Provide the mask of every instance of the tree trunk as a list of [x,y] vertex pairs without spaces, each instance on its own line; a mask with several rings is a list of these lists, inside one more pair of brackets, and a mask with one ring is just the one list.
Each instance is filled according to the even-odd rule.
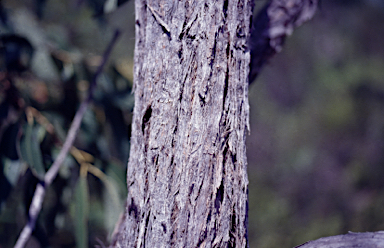
[[248,94],[248,81],[250,54],[246,47],[247,39],[250,32],[250,22],[252,10],[251,0],[217,0],[184,1],[158,0],[149,1],[136,0],[136,38],[134,79],[135,103],[131,141],[131,149],[127,175],[128,195],[125,219],[119,236],[114,245],[118,247],[247,247],[247,195],[248,187],[245,136],[247,132],[249,115]]
[[248,81],[256,76],[263,63],[279,49],[286,35],[305,18],[306,8],[316,4],[316,0],[276,0],[266,6],[254,21],[258,23],[251,33],[256,42],[247,42],[251,34],[250,23],[254,0],[183,0],[136,0],[136,37],[134,78],[135,104],[132,126],[131,149],[127,174],[128,194],[125,212],[110,246],[115,247],[248,247],[247,231],[248,187],[245,137],[249,128]]

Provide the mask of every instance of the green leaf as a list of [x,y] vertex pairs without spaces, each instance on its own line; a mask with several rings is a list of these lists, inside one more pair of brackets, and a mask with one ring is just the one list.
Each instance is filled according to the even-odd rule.
[[78,248],[88,248],[88,229],[89,207],[89,193],[87,181],[86,177],[80,177],[77,183],[75,190],[75,211],[74,215],[75,229],[76,243]]
[[23,159],[28,165],[31,169],[35,176],[39,178],[39,179],[43,179],[46,171],[43,163],[42,154],[40,148],[40,143],[42,139],[43,135],[42,136],[43,131],[41,130],[42,126],[36,126],[27,124],[24,130],[24,135],[20,143],[20,149],[21,155]]
[[23,165],[24,163],[20,160],[13,160],[5,158],[3,158],[4,170],[4,174],[7,179],[11,184],[11,185],[15,187],[17,184],[18,180],[20,176],[23,172]]
[[127,194],[126,172],[126,166],[124,166],[120,163],[112,161],[108,164],[108,165],[106,169],[106,173],[110,179],[114,181],[114,182],[118,188],[121,196],[125,199]]
[[119,218],[119,216],[123,211],[124,201],[122,197],[121,196],[118,184],[111,178],[107,176],[107,180],[103,180],[106,189],[104,192],[104,198],[105,220],[105,225],[110,234],[113,230],[115,225]]

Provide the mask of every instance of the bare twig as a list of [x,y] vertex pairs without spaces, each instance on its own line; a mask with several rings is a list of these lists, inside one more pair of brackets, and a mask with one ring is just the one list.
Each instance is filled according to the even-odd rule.
[[24,247],[30,236],[35,226],[36,220],[39,213],[40,212],[45,194],[46,187],[50,185],[56,176],[59,170],[61,165],[65,159],[67,155],[70,150],[75,139],[84,115],[92,99],[94,90],[96,85],[97,78],[101,73],[120,34],[119,30],[116,30],[113,37],[104,53],[102,61],[92,79],[87,97],[82,103],[79,108],[73,120],[62,148],[58,156],[46,174],[45,173],[44,181],[38,184],[35,191],[30,207],[29,212],[29,221],[23,229],[14,247],[16,248],[20,248]]

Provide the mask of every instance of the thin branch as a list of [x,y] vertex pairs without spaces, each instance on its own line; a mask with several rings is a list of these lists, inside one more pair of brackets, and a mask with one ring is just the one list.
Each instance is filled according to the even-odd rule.
[[102,61],[92,79],[87,97],[82,103],[79,108],[73,120],[62,148],[58,156],[46,174],[45,173],[44,181],[38,184],[35,191],[30,207],[29,212],[29,221],[23,229],[14,247],[17,248],[23,248],[28,240],[35,226],[36,220],[41,209],[45,194],[45,190],[52,182],[56,176],[62,164],[71,148],[73,144],[82,121],[84,115],[92,99],[97,79],[103,70],[104,67],[119,36],[120,32],[116,30],[113,37],[104,53]]
[[356,233],[350,232],[347,234],[327,237],[321,238],[317,240],[307,242],[294,248],[333,248],[354,247],[375,248],[380,247],[384,247],[384,231],[377,231],[379,232],[374,232]]
[[251,34],[248,43],[251,55],[251,61],[249,79],[249,83],[252,83],[258,75],[263,66],[272,56],[281,51],[286,37],[292,34],[293,29],[301,25],[313,17],[317,8],[318,0],[272,0],[263,7],[258,14],[253,17]]

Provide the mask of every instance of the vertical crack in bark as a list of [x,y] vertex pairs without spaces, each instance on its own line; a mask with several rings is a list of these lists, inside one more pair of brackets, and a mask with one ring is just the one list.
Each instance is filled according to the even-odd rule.
[[210,71],[210,75],[208,79],[208,81],[210,80],[213,74],[214,70],[213,65],[214,67],[214,63],[216,56],[216,52],[217,42],[218,32],[216,32],[215,35],[214,44],[212,50],[211,56],[209,64],[211,69]]
[[231,151],[231,153],[232,163],[234,167],[234,171],[236,171],[237,158],[236,153],[235,153]]
[[147,217],[145,221],[144,231],[143,240],[143,247],[146,247],[145,243],[146,243],[147,232],[149,229],[149,225],[150,221],[149,221],[151,213],[150,209],[147,216]]
[[187,24],[187,20],[184,20],[182,30],[179,35],[179,40],[182,40],[184,36],[186,31],[185,28]]
[[135,203],[133,197],[131,200],[131,204],[129,204],[128,208],[128,212],[131,217],[133,212],[133,214],[136,221],[139,214],[138,213],[139,211],[137,205]]
[[144,136],[144,132],[145,128],[149,122],[150,119],[152,114],[152,109],[151,105],[149,105],[144,115],[143,114],[142,123],[142,132]]
[[158,161],[159,155],[157,154],[155,154],[152,159],[152,163],[156,165],[158,165]]
[[228,19],[227,18],[228,4],[228,0],[225,0],[223,6],[224,20]]
[[233,211],[231,215],[230,229],[229,234],[230,239],[228,245],[228,247],[232,247],[235,248],[236,246],[237,240],[235,239],[242,237],[238,237],[237,228],[238,224],[236,221],[236,210],[235,212],[236,207],[234,206],[232,206]]
[[219,187],[216,192],[215,204],[216,214],[219,214],[220,212],[220,206],[221,206],[224,199],[224,185],[223,180],[224,180],[223,178]]
[[223,112],[225,108],[225,106],[228,91],[229,79],[229,65],[227,65],[225,76],[224,90],[223,93],[223,102],[222,104],[223,108]]

